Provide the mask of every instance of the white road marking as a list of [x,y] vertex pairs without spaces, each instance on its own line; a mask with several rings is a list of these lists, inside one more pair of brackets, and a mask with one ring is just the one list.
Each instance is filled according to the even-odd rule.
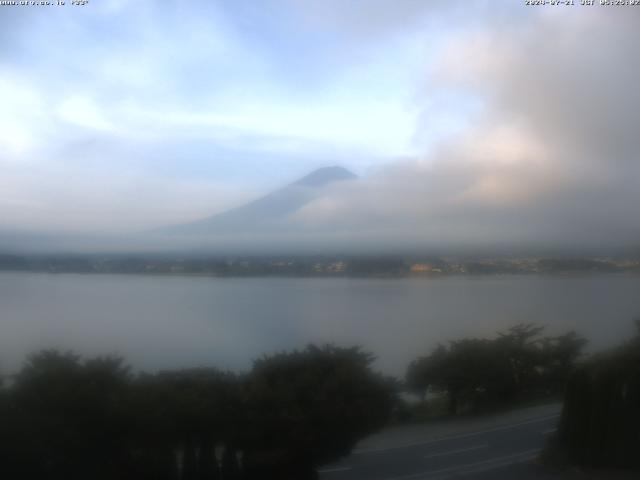
[[382,448],[376,448],[359,450],[352,452],[352,455],[357,455],[382,452],[405,448],[431,444],[444,441],[453,440],[471,437],[493,432],[511,429],[526,425],[543,422],[560,416],[560,413],[521,422],[514,424],[492,428],[480,431],[457,435],[442,437],[435,439]]
[[492,470],[498,468],[528,461],[534,459],[540,451],[540,449],[533,449],[513,454],[472,463],[445,468],[437,470],[427,471],[384,479],[387,480],[410,480],[414,479],[429,480],[444,480],[454,476],[467,475]]
[[467,448],[454,450],[449,451],[445,452],[430,454],[423,457],[425,459],[444,456],[453,455],[470,451],[478,450],[480,449],[487,448],[490,446],[487,444],[479,445]]
[[546,430],[541,432],[542,435],[549,435],[554,433],[557,432],[557,428],[553,428],[553,429]]
[[351,470],[351,467],[337,467],[339,468],[334,468],[324,469],[318,470],[318,473],[330,473],[347,471]]

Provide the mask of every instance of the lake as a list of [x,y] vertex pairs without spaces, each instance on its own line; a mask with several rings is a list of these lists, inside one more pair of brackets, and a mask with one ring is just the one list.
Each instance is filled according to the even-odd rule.
[[401,375],[412,358],[426,353],[438,343],[470,335],[486,336],[520,322],[536,322],[547,326],[549,335],[573,329],[590,339],[590,349],[601,349],[618,343],[633,333],[632,319],[640,314],[640,276],[622,275],[564,276],[515,275],[511,276],[451,276],[436,278],[371,279],[367,278],[225,278],[125,275],[9,273],[0,273],[0,372],[16,370],[28,352],[45,347],[69,348],[88,355],[111,353],[123,354],[134,367],[147,370],[197,366],[215,366],[235,370],[249,369],[252,360],[264,353],[304,346],[309,342],[360,345],[377,355],[376,366],[386,373]]

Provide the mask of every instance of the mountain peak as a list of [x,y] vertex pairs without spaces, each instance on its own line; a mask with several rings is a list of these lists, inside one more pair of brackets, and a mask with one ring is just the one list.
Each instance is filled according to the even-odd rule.
[[315,187],[323,186],[336,181],[352,180],[357,178],[357,176],[348,170],[340,166],[332,166],[328,167],[323,167],[314,171],[297,181],[292,185]]
[[243,232],[266,231],[270,228],[281,228],[287,217],[324,193],[323,187],[339,181],[352,180],[358,177],[341,166],[332,166],[318,169],[295,182],[244,205],[235,208],[197,221],[165,228],[164,232],[185,234],[212,233],[225,234]]

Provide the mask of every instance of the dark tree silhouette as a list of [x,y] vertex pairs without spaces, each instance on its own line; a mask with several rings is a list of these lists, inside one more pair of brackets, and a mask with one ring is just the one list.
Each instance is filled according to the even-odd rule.
[[122,470],[127,461],[128,452],[126,447],[130,422],[125,413],[128,373],[121,360],[116,358],[99,358],[83,365],[75,354],[45,351],[30,357],[21,372],[16,376],[9,405],[9,414],[12,419],[8,427],[13,436],[9,449],[13,451],[6,464],[9,470],[26,478],[63,478],[70,479],[91,477],[96,479],[111,478],[115,472]]
[[494,339],[464,339],[451,342],[448,346],[439,345],[430,355],[418,358],[409,365],[406,376],[407,386],[424,397],[427,389],[446,393],[449,401],[449,414],[486,409],[523,400],[562,393],[565,383],[583,349],[586,341],[573,332],[556,337],[541,338],[543,328],[530,324],[520,324],[511,328]]
[[357,348],[319,347],[309,346],[305,350],[279,354],[256,361],[248,383],[248,433],[244,459],[249,478],[295,479],[316,478],[315,468],[319,465],[333,461],[349,453],[358,440],[383,426],[390,414],[392,395],[384,378],[373,373],[370,367],[373,357]]
[[562,414],[556,440],[556,448],[565,456],[569,463],[597,467],[625,467],[640,470],[640,321],[636,320],[638,331],[634,338],[620,347],[593,357],[572,374],[567,386]]
[[446,383],[446,371],[449,352],[446,346],[439,344],[433,352],[428,356],[419,358],[415,360],[409,365],[406,376],[406,383],[409,388],[419,394],[424,402],[426,398],[427,390],[430,388],[436,389],[445,387]]
[[50,350],[30,356],[10,386],[0,387],[0,464],[10,478],[38,479],[157,480],[236,480],[252,478],[284,480],[314,478],[316,466],[347,454],[358,439],[383,425],[389,413],[392,398],[387,383],[370,369],[372,357],[356,348],[346,349],[328,346],[323,348],[310,347],[300,352],[284,353],[258,360],[249,376],[240,377],[211,368],[171,371],[133,376],[120,358],[105,357],[83,360],[78,355]]
[[188,480],[204,478],[211,479],[220,478],[220,469],[215,454],[215,445],[222,442],[231,442],[237,436],[236,429],[240,427],[242,408],[239,382],[235,375],[217,370],[201,368],[141,376],[133,386],[135,411],[141,426],[135,438],[137,451],[142,452],[138,470],[154,465],[148,472],[149,478],[156,478],[160,471],[169,471],[169,478],[173,478],[179,471],[181,479]]

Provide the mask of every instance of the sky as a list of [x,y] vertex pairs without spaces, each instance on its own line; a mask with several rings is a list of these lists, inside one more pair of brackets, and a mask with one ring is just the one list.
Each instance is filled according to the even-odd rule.
[[362,177],[357,184],[339,185],[292,216],[291,221],[335,243],[342,239],[375,238],[384,243],[494,243],[639,245],[640,223],[636,210],[640,173],[637,113],[640,109],[639,79],[640,7],[584,6],[529,6],[514,1],[328,0],[203,1],[151,0],[102,0],[74,6],[0,6],[0,231],[95,233],[133,232],[193,220],[239,205],[325,165],[342,165]]

